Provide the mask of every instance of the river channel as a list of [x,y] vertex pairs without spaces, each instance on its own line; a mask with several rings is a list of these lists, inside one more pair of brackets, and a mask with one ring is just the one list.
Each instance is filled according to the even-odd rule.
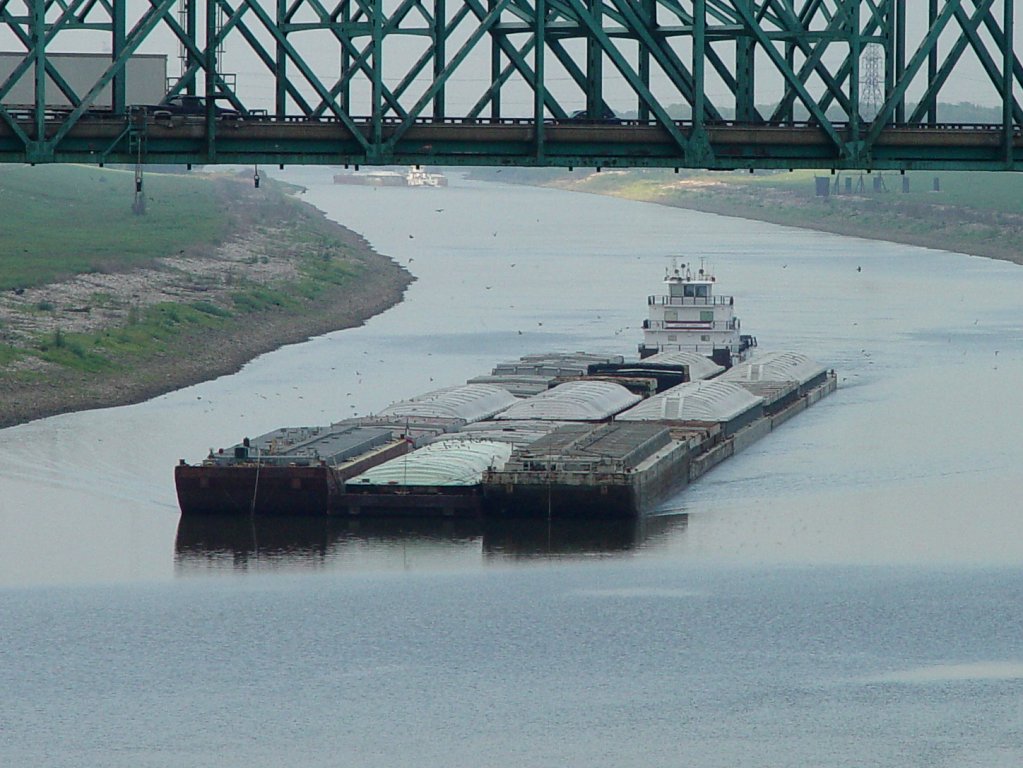
[[[589,766],[1023,765],[1023,536],[1019,535],[1023,502],[1023,320],[1023,267],[958,254],[848,238],[595,196],[453,179],[445,190],[334,186],[328,169],[294,169],[282,177],[308,188],[303,197],[407,267],[417,277],[404,302],[363,325],[263,355],[235,374],[133,406],[59,416],[0,432],[0,765],[127,765]],[[180,525],[171,475],[174,463],[283,425],[326,423],[488,371],[494,363],[531,352],[584,350],[630,355],[638,343],[647,294],[656,292],[671,256],[706,261],[762,349],[800,351],[838,371],[839,391],[672,498],[658,518],[633,526],[480,530],[471,525],[311,524],[301,529],[242,525],[230,531]]]

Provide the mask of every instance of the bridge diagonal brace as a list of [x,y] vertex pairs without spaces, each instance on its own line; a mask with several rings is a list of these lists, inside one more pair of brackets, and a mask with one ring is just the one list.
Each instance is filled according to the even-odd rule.
[[4,105],[0,104],[0,118],[14,134],[24,147],[28,147],[32,140],[10,113]]
[[[196,74],[206,71],[205,54],[185,31],[174,17],[172,11],[164,12],[162,21],[171,30],[185,50],[190,54],[191,62],[169,90],[167,96],[173,96],[181,92]],[[221,0],[220,4],[228,15],[228,20],[212,43],[217,46],[222,43],[231,29],[237,27],[238,31],[250,45],[257,56],[271,72],[275,63],[260,42],[245,25],[239,23],[241,14]],[[229,87],[227,82],[219,72],[212,72],[214,80],[218,92],[228,94],[233,106],[245,115],[248,111]],[[303,104],[304,100],[301,94],[291,82],[286,85],[298,104]],[[155,5],[158,0],[149,0],[151,5]]]
[[865,148],[869,151],[880,135],[884,127],[891,118],[896,106],[904,96],[910,84],[922,65],[936,45],[939,38],[957,8],[961,6],[962,0],[946,0],[945,4],[911,59],[907,64],[902,76],[886,99],[863,141]]
[[[995,88],[1001,91],[1003,86],[1003,74],[977,33],[981,24],[989,20],[993,22],[990,10],[994,0],[983,0],[977,3],[973,15],[968,18],[963,8],[956,9],[955,16],[963,30],[964,36],[960,37],[947,56],[935,79],[930,85],[914,111],[910,119],[922,120],[923,114],[922,105],[942,88],[968,45],[972,47],[978,59]],[[1010,96],[1008,102],[1011,106],[1014,118],[1018,122],[1023,122],[1023,110],[1015,99]]]
[[[584,91],[586,86],[586,75],[558,39],[548,36],[546,42],[548,50],[552,53],[579,88]],[[568,113],[551,93],[545,87],[544,92],[544,103],[546,108],[556,120],[566,119]],[[519,70],[527,80],[535,87],[536,79],[529,65],[522,57]],[[510,41],[502,40],[500,45],[512,61],[516,61],[515,54],[510,49]]]
[[[644,19],[629,0],[615,5],[608,5],[603,8],[604,17],[615,21],[633,37],[644,45],[658,63],[669,80],[687,102],[691,104],[695,97],[695,86],[693,77],[663,36],[650,31],[657,24],[651,19]],[[552,0],[549,4],[560,16],[576,25],[571,34],[560,28],[548,34],[548,45],[572,77],[578,87],[585,91],[588,86],[588,80],[586,76],[558,41],[560,38],[589,36],[591,13],[581,13],[567,0]],[[670,6],[670,10],[691,25],[691,17],[685,17],[680,7]],[[710,104],[711,119],[721,119],[720,113]]]
[[[851,56],[847,56],[835,73],[833,80],[836,84],[834,88],[829,90],[821,99],[819,103],[822,109],[826,111],[830,106],[833,100],[837,100],[847,115],[851,114],[853,109],[841,87],[850,77],[853,69]],[[871,17],[863,27],[861,36],[866,37],[874,34],[879,31],[879,20],[872,14]]]
[[[739,86],[739,82],[717,52],[712,45],[708,45],[705,52],[707,59],[729,92],[734,96]],[[706,7],[707,16],[716,20],[720,26],[739,27],[735,14],[728,12],[730,7],[724,2],[717,2],[713,0],[707,0]],[[692,14],[685,14],[679,6],[667,3],[662,0],[655,0],[656,4],[666,8],[678,17],[692,31],[695,27],[695,20]],[[665,50],[671,53],[673,60],[681,73],[688,73],[685,66],[670,47]],[[707,40],[713,42],[716,36],[709,28]],[[656,17],[651,19],[652,28],[658,27]],[[711,116],[712,121],[720,119],[715,117]],[[633,9],[636,3],[632,3]],[[736,39],[732,37],[727,39]]]
[[[443,46],[470,13],[468,6],[464,5],[446,22],[443,35],[431,40],[431,43],[399,83],[392,91],[382,84],[384,98],[391,103],[390,108],[402,119],[408,114],[400,102],[401,96],[412,84],[415,79],[433,59],[439,47]],[[433,16],[424,9],[420,0],[411,0],[402,5],[383,27],[383,36],[399,32],[401,23],[413,9],[418,9],[427,24],[433,26],[434,22]],[[372,48],[366,47],[367,53]]]
[[808,110],[831,141],[841,157],[845,155],[845,143],[823,111],[807,91],[804,85],[792,70],[762,29],[755,21],[747,8],[742,3],[733,1],[733,5],[751,33],[764,50],[783,77],[796,92],[800,100]]
[[[480,99],[470,112],[470,116],[477,116],[499,87],[510,76],[511,68],[518,71],[532,88],[537,89],[537,77],[533,69],[525,59],[525,55],[536,47],[536,34],[532,35],[520,51],[505,35],[495,32],[499,48],[508,57],[510,64],[502,73],[499,83],[492,83],[486,95]],[[571,77],[578,83],[583,76],[574,61],[569,57],[562,59],[553,40],[549,42],[549,47],[562,62]],[[564,110],[553,96],[544,89],[543,100],[544,105],[556,119],[563,119],[566,115]],[[483,11],[477,2],[475,13],[478,17]]]
[[[666,45],[664,37],[651,33],[650,26],[653,20],[645,20],[640,17],[629,0],[614,0],[634,32],[638,41],[644,45],[658,63],[671,82],[691,105],[695,102],[697,88],[694,76],[680,60],[671,46]],[[704,110],[708,119],[720,121],[724,119],[721,112],[704,96]]]
[[[352,41],[332,25],[330,30],[341,46],[344,52],[352,57],[352,68],[347,74],[338,79],[329,90],[330,100],[322,100],[309,114],[313,117],[320,117],[330,108],[330,104],[352,81],[357,74],[361,72],[372,79],[373,72],[370,60],[375,48],[372,40],[360,50]],[[403,0],[402,5],[395,11],[395,15],[388,19],[382,30],[383,36],[395,32],[401,20],[414,8],[418,6],[417,0]],[[400,97],[385,84],[380,82],[381,98],[389,109],[402,118],[407,114],[400,101]],[[318,0],[307,0],[318,4]]]
[[285,52],[291,62],[295,64],[302,75],[324,101],[330,102],[330,109],[345,126],[366,152],[371,150],[371,142],[364,136],[359,128],[345,111],[339,108],[330,95],[329,91],[315,75],[305,61],[288,41],[283,33],[273,22],[259,4],[258,0],[242,0],[259,19]]
[[678,147],[684,157],[688,156],[691,150],[689,141],[653,95],[636,72],[624,59],[603,30],[585,11],[579,0],[568,0],[573,8],[615,66],[640,98],[646,103],[660,125],[669,135]]
[[[450,76],[479,42],[499,20],[510,0],[498,0],[486,15],[481,19],[478,27],[472,32],[452,58],[435,78],[433,82],[411,109],[384,144],[383,148],[385,152],[392,154],[397,143],[409,129],[416,118],[420,116],[425,108],[433,99],[438,90],[443,87]],[[478,7],[476,0],[466,0],[466,2]]]
[[[586,74],[566,49],[562,42],[555,38],[548,38],[547,46],[566,70],[576,85],[581,91],[585,92],[586,86]],[[562,115],[555,115],[559,117],[564,116],[567,112]]]
[[[688,103],[692,104],[695,98],[695,79],[673,49],[667,42],[664,33],[652,33],[659,25],[653,16],[642,26],[655,40],[675,71],[666,70],[666,74]],[[704,50],[704,55],[733,97],[738,87],[738,80],[711,44],[717,36],[708,28],[706,38],[708,42]],[[656,4],[663,7],[681,21],[686,32],[691,35],[695,27],[694,15],[685,13],[681,6],[660,0],[655,0]],[[708,1],[705,5],[707,16],[725,25],[738,26],[734,17],[713,2]],[[723,116],[705,96],[705,107],[709,120],[724,120]],[[636,13],[636,3],[629,2],[630,8]],[[637,33],[637,40],[643,40]]]
[[[12,87],[27,71],[33,65],[36,46],[32,40],[32,36],[16,24],[12,23],[13,19],[5,10],[0,19],[7,22],[26,48],[26,56],[19,65],[15,67],[0,87],[0,102],[4,99]],[[47,26],[42,38],[42,44],[44,49],[51,44],[58,33],[65,28],[66,20],[73,15],[73,9],[83,4],[86,0],[75,0],[72,9],[65,8],[60,17],[55,21]],[[48,60],[44,60],[45,72],[51,76],[56,75],[55,82],[64,84],[68,90],[64,93],[76,107],[79,100],[74,90],[70,88]]]
[[[1011,70],[1016,85],[1023,87],[1023,64],[1021,64],[1019,57],[1014,54],[1012,40],[1007,40],[1003,30],[999,27],[989,13],[984,19],[984,24],[986,29],[991,36],[994,42],[1004,52],[1004,56],[1010,59],[1012,63]],[[1016,103],[1015,95],[1011,99]],[[1011,2],[1011,0],[1005,0],[1005,2]]]
[[[433,59],[437,50],[437,42],[432,42],[408,71],[393,91],[395,98],[400,100],[405,91],[411,86],[419,75]],[[447,23],[444,39],[440,42],[445,42],[470,13],[469,5],[463,4]],[[404,109],[400,114],[404,117]]]
[[[372,67],[369,61],[373,51],[372,41],[361,50],[357,48],[351,40],[338,29],[335,22],[326,26],[342,47],[343,52],[352,57],[352,69],[347,75],[340,78],[329,90],[332,102],[349,85],[356,74],[361,72],[372,79],[373,75]],[[413,9],[421,7],[418,0],[403,0],[402,4],[398,7],[384,25],[383,32],[385,36],[397,30],[401,22]],[[401,117],[405,116],[406,112],[400,101],[400,97],[384,84],[380,83],[381,95],[388,108]],[[340,11],[340,7],[330,15],[318,0],[304,0],[322,17],[334,19]],[[329,102],[321,99],[320,103],[307,114],[313,117],[321,117],[330,107]]]
[[[514,72],[520,72],[535,88],[535,77],[531,69],[527,68],[528,74],[523,72],[520,66],[525,64],[525,57],[535,48],[536,36],[530,36],[520,48],[515,48],[515,56],[508,55],[508,61],[497,76],[493,78],[491,84],[468,111],[466,117],[470,119],[478,119],[483,111],[510,78]],[[549,94],[545,93],[545,104],[551,101]]]
[[[348,73],[337,80],[328,91],[330,99],[321,99],[317,106],[308,113],[311,117],[320,117],[330,109],[337,96],[349,85],[360,72],[372,79],[373,74],[370,59],[374,50],[374,44],[370,42],[360,50],[350,40],[341,40],[342,48],[352,56],[352,68]],[[381,96],[388,109],[403,117],[407,114],[395,93],[385,83],[380,83]]]
[[74,126],[99,94],[112,80],[116,73],[123,71],[126,63],[130,57],[160,21],[164,11],[172,6],[176,0],[159,0],[159,4],[148,9],[127,34],[121,51],[85,96],[80,104],[71,111],[52,139],[41,145],[39,150],[51,158],[55,149]]
[[946,83],[955,66],[959,61],[969,45],[970,40],[969,33],[974,33],[983,19],[984,14],[988,13],[994,0],[982,0],[975,4],[973,15],[966,19],[962,8],[957,9],[955,16],[963,30],[965,34],[957,39],[934,76],[927,85],[927,88],[918,100],[917,105],[909,119],[910,123],[922,122],[929,105]]
[[[844,21],[842,16],[836,14],[831,16],[822,35],[812,47],[806,39],[798,35],[794,43],[806,57],[797,75],[799,81],[804,84],[812,73],[816,73],[829,89],[819,103],[821,111],[826,111],[832,100],[838,101],[839,105],[846,114],[852,114],[853,107],[841,87],[851,70],[847,57],[836,79],[822,63],[822,59],[832,41],[830,36],[835,35],[840,29]],[[797,94],[794,89],[788,88],[773,113],[772,120],[778,119],[790,110]],[[784,13],[784,25],[792,35],[805,29],[806,22],[800,19],[793,19],[791,13]],[[768,4],[773,4],[778,0],[768,0]],[[793,21],[799,26],[794,26]]]
[[[77,106],[80,100],[75,91],[67,82],[48,58],[45,62],[45,71],[47,75],[54,83],[64,96],[68,99],[72,106]],[[31,37],[19,24],[15,23],[13,18],[4,7],[0,12],[0,20],[19,40],[26,47],[26,54],[31,53],[34,49],[31,41]]]

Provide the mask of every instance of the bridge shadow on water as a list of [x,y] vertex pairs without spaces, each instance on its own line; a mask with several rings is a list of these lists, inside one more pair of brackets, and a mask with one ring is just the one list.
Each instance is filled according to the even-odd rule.
[[678,514],[633,520],[523,520],[488,522],[472,519],[360,518],[296,518],[182,517],[179,522],[175,546],[175,570],[180,575],[230,571],[358,570],[390,565],[411,567],[428,561],[442,565],[447,561],[464,563],[466,554],[478,553],[480,561],[526,561],[536,559],[605,556],[617,556],[644,549],[686,530],[687,515]]

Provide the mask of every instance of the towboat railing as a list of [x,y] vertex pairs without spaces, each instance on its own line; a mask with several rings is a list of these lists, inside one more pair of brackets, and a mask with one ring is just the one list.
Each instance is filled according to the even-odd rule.
[[716,349],[727,348],[731,350],[732,354],[738,354],[743,348],[741,344],[723,343],[716,344],[709,342],[697,344],[682,342],[667,342],[658,344],[643,344],[641,348],[648,352],[652,349],[654,353],[682,351],[691,352],[709,357],[711,357]]
[[703,306],[726,305],[734,305],[734,298],[730,296],[690,297],[680,297],[661,295],[650,295],[648,298],[648,305],[679,306]]
[[687,331],[729,331],[736,330],[740,327],[737,317],[727,321],[705,321],[695,320],[687,321],[683,320],[673,321],[656,321],[644,320],[642,326],[643,330],[659,330],[671,332],[676,331],[680,332]]

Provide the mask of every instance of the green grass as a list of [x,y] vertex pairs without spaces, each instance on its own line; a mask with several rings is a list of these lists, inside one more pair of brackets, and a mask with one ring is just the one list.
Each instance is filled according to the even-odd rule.
[[34,354],[41,359],[71,369],[91,373],[101,372],[112,368],[112,362],[106,357],[95,352],[93,336],[86,334],[65,334],[60,329],[40,340]]
[[242,313],[252,313],[277,309],[289,309],[297,307],[299,302],[289,291],[261,286],[253,286],[233,293],[232,298],[235,308]]
[[144,187],[150,202],[144,217],[131,214],[135,178],[132,172],[85,167],[57,166],[0,166],[0,290],[41,285],[71,274],[123,270],[199,245],[219,241],[228,228],[223,202],[210,179],[147,173]]
[[22,358],[24,355],[23,351],[10,345],[4,344],[0,344],[0,368]]
[[[893,201],[970,207],[978,210],[1018,214],[1023,212],[1023,174],[1011,173],[948,171],[911,171],[906,174],[910,180],[910,193],[902,193],[902,179],[898,172],[884,172],[885,183]],[[814,176],[831,175],[829,171],[798,170],[793,172],[723,173],[695,173],[693,177],[753,188],[774,188],[810,197],[815,195]],[[841,178],[852,178],[854,190],[861,172],[842,172]],[[872,194],[873,176],[863,173],[868,194]],[[931,192],[935,176],[940,180],[940,193]],[[661,178],[667,182],[669,176],[663,173]],[[840,180],[840,188],[844,191],[844,181]]]
[[135,314],[129,324],[93,333],[65,333],[59,330],[38,339],[34,347],[22,350],[11,347],[0,346],[0,365],[30,355],[65,368],[86,373],[98,373],[122,369],[130,361],[137,361],[167,350],[183,333],[222,328],[232,317],[231,311],[208,302],[201,301],[188,304],[166,302],[151,306]]
[[[136,217],[130,211],[134,188],[134,173],[73,166],[48,166],[38,168],[0,167],[0,204],[5,212],[0,222],[0,290],[35,286],[84,272],[130,270],[182,251],[200,253],[215,247],[239,228],[265,225],[277,230],[298,257],[298,277],[266,286],[226,273],[221,279],[232,286],[230,295],[214,301],[167,302],[147,307],[133,306],[129,297],[103,291],[92,293],[86,303],[95,308],[128,310],[122,324],[89,333],[51,332],[18,346],[0,344],[0,376],[25,381],[38,374],[34,371],[2,372],[4,365],[34,357],[73,372],[118,376],[164,354],[181,354],[193,340],[203,338],[204,331],[243,330],[251,315],[263,313],[303,314],[312,303],[354,278],[360,266],[350,260],[353,248],[325,231],[316,215],[272,186],[254,200],[232,179],[146,174],[146,188],[150,201],[146,216]],[[57,312],[53,302],[39,301],[21,310],[32,314]],[[272,257],[254,252],[250,261],[265,263]]]

